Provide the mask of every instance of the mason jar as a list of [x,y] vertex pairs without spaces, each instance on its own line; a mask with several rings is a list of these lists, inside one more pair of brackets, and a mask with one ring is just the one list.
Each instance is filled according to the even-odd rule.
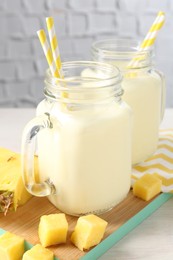
[[107,40],[101,40],[92,44],[92,57],[95,61],[104,62],[117,66],[118,66],[123,76],[122,87],[124,91],[124,94],[122,98],[132,108],[134,115],[134,119],[132,143],[132,164],[134,165],[139,163],[150,157],[157,149],[159,132],[159,126],[164,113],[165,101],[165,81],[162,73],[154,68],[153,59],[153,50],[138,51],[138,47],[140,43],[132,39],[111,39]]
[[[129,192],[131,180],[131,145],[132,123],[132,112],[130,108],[121,98],[123,92],[121,86],[122,77],[118,69],[108,64],[94,62],[75,61],[73,62],[66,62],[62,64],[64,75],[63,79],[52,77],[49,70],[46,72],[44,93],[45,99],[39,103],[36,112],[36,117],[27,124],[23,132],[22,143],[22,169],[23,179],[26,187],[29,192],[36,196],[48,196],[48,198],[57,208],[66,213],[72,215],[81,215],[89,213],[100,214],[112,208],[124,199]],[[39,170],[37,176],[34,167],[34,158],[38,157],[38,166]],[[94,74],[90,77],[85,77],[83,73],[88,69]]]

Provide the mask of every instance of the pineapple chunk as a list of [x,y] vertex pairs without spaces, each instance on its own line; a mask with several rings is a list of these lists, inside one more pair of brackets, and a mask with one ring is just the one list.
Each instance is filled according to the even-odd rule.
[[12,209],[16,210],[17,206],[25,203],[30,199],[32,195],[28,193],[24,186],[22,179],[21,172],[21,162],[20,155],[13,152],[4,148],[0,148],[0,212],[4,212],[6,214],[9,208],[14,208]]
[[89,215],[80,217],[78,220],[73,233],[72,234],[71,239],[72,243],[82,251],[85,249],[87,250],[91,247],[97,245],[101,240],[102,239],[105,232],[106,227],[108,223],[104,220],[97,216],[92,214]]
[[66,241],[68,228],[68,223],[67,221],[64,213],[58,213],[60,214],[55,214],[45,215],[40,218],[40,221],[38,231],[39,236],[42,246],[46,247],[52,245],[63,243],[67,242]]
[[144,175],[134,183],[133,190],[133,194],[138,197],[146,201],[148,201],[161,192],[161,187],[162,183],[160,179],[157,177],[151,174],[146,174]]
[[22,260],[44,260],[42,259],[47,260],[52,260],[54,259],[53,252],[52,252],[48,249],[45,248],[39,244],[38,244],[34,246],[29,250],[24,253]]
[[0,259],[7,260],[19,260],[21,259],[24,252],[24,239],[16,235],[9,232],[7,232],[0,236]]

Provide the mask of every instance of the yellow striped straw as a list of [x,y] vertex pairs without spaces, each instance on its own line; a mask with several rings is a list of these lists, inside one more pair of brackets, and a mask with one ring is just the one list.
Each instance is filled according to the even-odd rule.
[[[149,30],[146,36],[138,49],[139,53],[143,51],[148,50],[152,47],[156,39],[158,33],[162,27],[165,21],[165,13],[161,11],[160,12],[159,11],[155,20]],[[134,57],[130,63],[129,63],[127,67],[130,68],[136,67],[139,60],[144,59],[141,57]]]
[[60,74],[60,78],[63,78],[64,77],[62,69],[62,65],[60,55],[59,49],[58,42],[55,31],[54,21],[53,17],[47,17],[46,20],[47,27],[50,41],[52,51],[53,55],[54,61],[58,70]]
[[154,43],[156,39],[157,35],[159,31],[162,27],[165,21],[165,13],[160,11],[157,16],[148,33],[147,34],[140,47],[139,50],[146,50],[150,48]]
[[53,58],[51,49],[46,37],[45,31],[42,28],[41,30],[37,31],[38,36],[42,47],[45,55],[52,74],[55,78],[56,77],[60,78],[60,74],[57,68]]

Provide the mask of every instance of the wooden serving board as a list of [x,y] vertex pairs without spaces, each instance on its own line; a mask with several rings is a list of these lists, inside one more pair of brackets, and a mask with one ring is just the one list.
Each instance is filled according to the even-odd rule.
[[[146,202],[133,196],[131,190],[126,198],[126,199],[110,211],[103,214],[100,217],[108,221],[108,224],[105,235],[101,243],[87,252],[83,252],[76,248],[70,241],[70,237],[76,223],[78,217],[74,217],[67,215],[67,220],[69,224],[69,229],[67,243],[65,244],[49,247],[50,250],[52,250],[57,258],[56,259],[64,260],[91,259],[96,259],[104,253],[124,236],[151,214],[159,207],[171,197],[173,196],[172,194],[163,194],[159,195],[150,202]],[[25,240],[34,245],[34,244],[39,243],[38,233],[37,232],[38,228],[39,220],[42,215],[60,212],[49,202],[47,198],[32,197],[30,201],[23,206],[19,207],[16,212],[9,212],[6,217],[0,212],[0,228],[14,233],[23,237]]]

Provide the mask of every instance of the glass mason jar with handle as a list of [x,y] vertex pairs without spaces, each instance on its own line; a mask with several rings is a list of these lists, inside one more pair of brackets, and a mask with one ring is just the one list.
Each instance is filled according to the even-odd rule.
[[92,56],[95,61],[104,62],[117,66],[118,66],[123,75],[122,87],[124,91],[123,100],[129,104],[133,111],[134,115],[134,120],[132,144],[132,163],[133,165],[141,162],[150,157],[157,149],[159,132],[159,126],[164,113],[165,101],[165,80],[163,74],[154,68],[153,63],[153,50],[138,51],[138,47],[139,43],[135,40],[131,39],[112,39],[108,40],[101,40],[92,44]]
[[[38,106],[36,112],[37,116],[28,123],[24,129],[22,139],[22,169],[23,179],[26,187],[29,192],[36,196],[47,196],[52,203],[63,212],[73,215],[80,215],[90,213],[100,214],[105,211],[109,210],[125,198],[130,188],[131,176],[131,143],[132,121],[132,112],[129,106],[120,99],[123,93],[121,86],[122,77],[118,69],[111,65],[94,62],[69,62],[63,63],[64,79],[53,78],[48,70],[46,74],[44,92],[45,98]],[[38,163],[39,173],[36,177],[34,166],[34,155],[38,155]],[[93,73],[91,77],[85,77],[84,73],[88,69]]]

